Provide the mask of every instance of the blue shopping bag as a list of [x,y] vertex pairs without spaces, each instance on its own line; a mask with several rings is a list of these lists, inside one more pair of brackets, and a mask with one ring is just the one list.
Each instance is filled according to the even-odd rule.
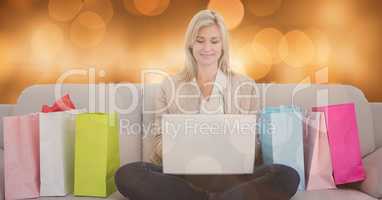
[[264,164],[282,164],[294,168],[298,173],[300,177],[300,182],[298,188],[299,191],[304,191],[305,189],[304,155],[303,148],[303,126],[304,110],[301,108],[293,106],[281,106],[277,107],[265,107],[261,114],[261,134],[260,132],[262,155]]

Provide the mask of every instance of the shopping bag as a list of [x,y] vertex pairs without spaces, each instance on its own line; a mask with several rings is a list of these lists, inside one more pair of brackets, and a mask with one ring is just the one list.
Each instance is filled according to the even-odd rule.
[[73,110],[69,111],[45,113],[40,113],[39,125],[40,129],[40,179],[41,185],[40,192],[40,196],[64,196],[73,192],[74,160],[75,120],[75,116],[79,113],[84,111],[78,110]]
[[342,184],[361,181],[366,178],[365,172],[363,166],[360,148],[359,136],[356,118],[355,107],[353,103],[348,103],[344,104],[340,104],[317,107],[313,107],[311,111],[318,112],[324,112],[327,125],[329,143],[332,162],[334,180],[337,185]]
[[336,188],[332,174],[332,166],[328,140],[326,124],[325,117],[324,113],[320,112],[310,112],[306,115],[304,127],[304,154],[305,164],[306,186],[306,190],[312,190],[329,189]]
[[4,150],[4,173],[5,195],[5,199],[16,199],[35,198],[39,197],[40,185],[39,162],[39,117],[37,113],[27,115],[3,117]]
[[289,106],[281,106],[279,107],[265,107],[261,115],[261,133],[260,135],[263,160],[264,164],[282,164],[293,168],[298,172],[300,179],[298,190],[301,191],[305,190],[304,154],[303,153],[303,110],[297,107]]
[[74,104],[71,100],[69,94],[67,94],[60,98],[61,99],[56,100],[52,106],[44,105],[42,107],[41,111],[44,113],[53,112],[57,112],[62,111],[71,110],[76,108]]
[[119,148],[119,124],[118,115],[114,113],[110,114],[100,113],[85,113],[77,115],[76,120],[75,159],[74,195],[81,196],[85,196],[106,197],[115,191],[114,174],[120,165]]

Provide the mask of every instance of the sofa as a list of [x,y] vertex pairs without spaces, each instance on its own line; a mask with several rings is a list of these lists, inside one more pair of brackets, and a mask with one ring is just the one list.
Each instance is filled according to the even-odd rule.
[[[149,161],[153,138],[150,134],[150,125],[153,121],[154,98],[159,89],[159,84],[142,84],[121,83],[117,84],[56,84],[34,85],[25,89],[20,95],[15,105],[0,104],[0,117],[15,115],[20,115],[32,112],[38,112],[43,104],[50,104],[56,99],[67,93],[70,95],[77,108],[83,108],[90,112],[103,112],[116,111],[120,113],[121,124],[120,135],[120,151],[121,165],[137,161]],[[363,200],[382,199],[382,103],[372,103],[368,102],[361,90],[349,85],[327,84],[271,84],[257,84],[257,95],[259,108],[266,106],[273,106],[289,104],[297,105],[309,109],[313,106],[350,102],[354,102],[356,106],[357,118],[363,163],[367,174],[367,179],[362,182],[338,189],[297,192],[293,198],[295,200]],[[0,198],[4,198],[3,146],[2,127],[1,121],[0,126],[1,133],[0,142],[0,194]],[[41,197],[40,199],[48,200],[53,199],[72,199],[85,200],[98,198],[86,197],[75,197],[70,194],[65,197]],[[125,199],[118,191],[105,199]]]

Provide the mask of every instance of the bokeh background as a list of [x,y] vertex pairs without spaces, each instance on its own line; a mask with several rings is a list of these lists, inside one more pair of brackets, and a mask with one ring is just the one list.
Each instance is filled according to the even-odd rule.
[[[232,66],[234,70],[247,75],[259,82],[290,83],[333,83],[354,85],[362,90],[370,101],[382,101],[382,68],[381,64],[382,36],[382,1],[378,0],[0,0],[0,103],[15,103],[21,91],[32,84],[55,83],[62,74],[72,69],[83,69],[96,74],[95,82],[157,82],[161,79],[155,76],[142,78],[141,73],[147,69],[160,69],[173,74],[183,67],[184,51],[183,45],[184,35],[188,22],[197,11],[208,8],[216,10],[223,15],[230,32]],[[89,77],[82,75],[74,75],[65,79],[65,83],[88,83]]]

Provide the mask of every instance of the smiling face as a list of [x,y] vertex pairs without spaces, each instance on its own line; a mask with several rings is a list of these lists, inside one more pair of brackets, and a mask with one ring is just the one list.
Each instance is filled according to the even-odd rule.
[[195,59],[198,64],[199,67],[215,65],[218,66],[218,62],[220,57],[222,53],[222,37],[218,26],[216,25],[209,25],[211,26],[207,26],[200,28],[196,37],[195,41],[192,46],[192,52]]

